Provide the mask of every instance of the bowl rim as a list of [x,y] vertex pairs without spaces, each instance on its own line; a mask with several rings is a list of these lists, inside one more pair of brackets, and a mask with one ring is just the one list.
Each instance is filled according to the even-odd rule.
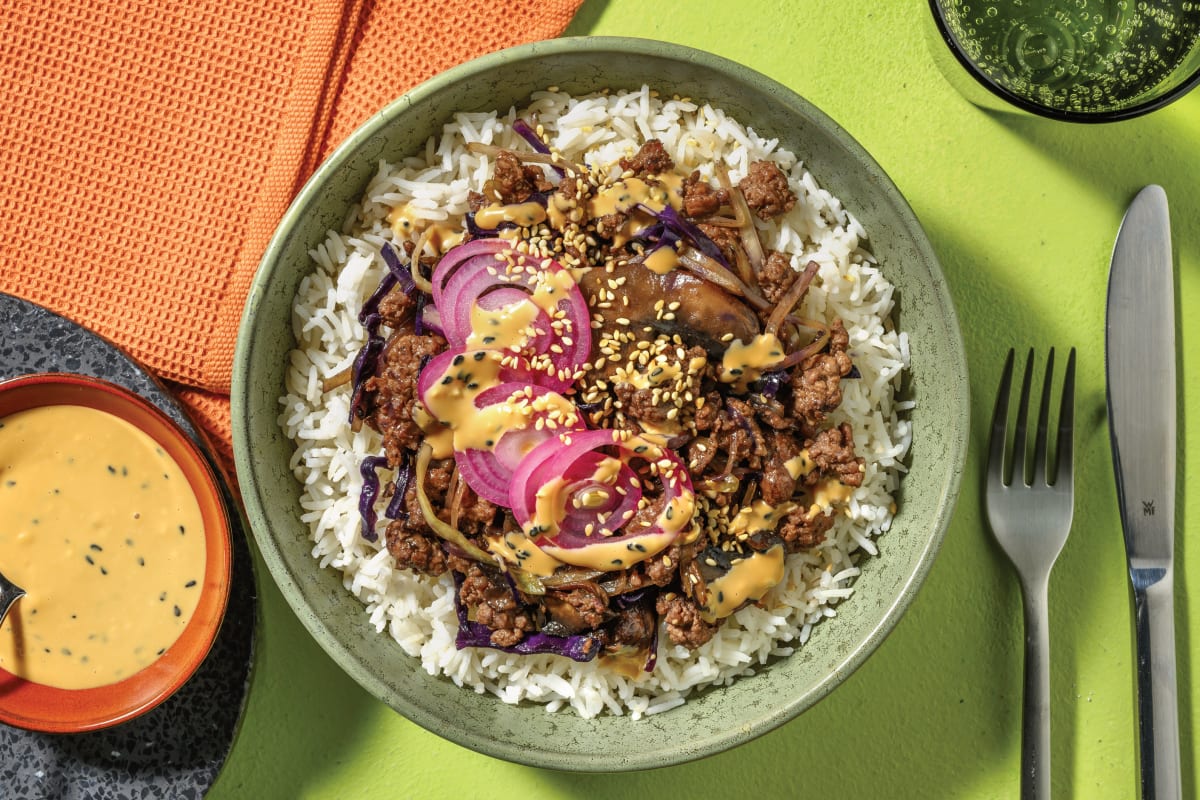
[[130,423],[165,449],[183,471],[200,506],[204,522],[205,550],[205,573],[200,600],[187,625],[165,654],[133,675],[116,683],[88,689],[69,690],[33,683],[0,668],[0,721],[23,729],[47,733],[80,733],[112,727],[147,713],[172,696],[193,676],[210,652],[223,623],[231,587],[232,561],[231,522],[215,471],[197,443],[161,409],[132,390],[102,378],[67,372],[36,372],[0,380],[0,399],[18,392],[29,395],[29,402],[7,409],[0,400],[0,417],[30,409],[60,405],[81,405],[105,412]]
[[304,591],[282,554],[269,523],[251,449],[250,398],[253,382],[244,369],[255,347],[253,324],[258,302],[294,230],[322,192],[322,184],[352,160],[357,150],[387,127],[408,108],[462,80],[487,73],[510,64],[583,51],[592,57],[636,53],[682,64],[693,64],[728,76],[732,81],[756,85],[822,128],[841,145],[884,194],[931,271],[932,289],[944,317],[942,326],[950,341],[950,359],[944,366],[967,386],[967,364],[958,318],[935,251],[906,199],[873,157],[833,119],[795,91],[764,74],[726,58],[680,44],[638,37],[580,36],[529,43],[490,53],[441,72],[391,101],[358,128],[332,152],[303,185],[278,224],[258,267],[241,320],[235,353],[231,395],[235,463],[249,523],[264,562],[288,604],[319,645],[361,688],[425,729],[469,749],[520,764],[572,771],[624,771],[651,768],[695,760],[752,740],[788,722],[820,700],[862,664],[895,627],[928,574],[943,541],[958,496],[968,444],[969,400],[967,391],[959,393],[949,429],[951,436],[946,457],[955,467],[938,486],[932,530],[914,557],[916,565],[899,586],[894,599],[837,668],[802,696],[769,709],[733,730],[701,735],[664,757],[666,750],[643,753],[565,757],[556,751],[534,750],[476,734],[422,708],[401,695],[394,704],[383,700],[392,694],[390,688],[363,665],[324,620],[304,612]]

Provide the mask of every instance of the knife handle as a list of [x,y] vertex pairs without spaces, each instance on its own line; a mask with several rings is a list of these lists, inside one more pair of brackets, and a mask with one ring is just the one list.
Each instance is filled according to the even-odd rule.
[[1141,767],[1140,782],[1142,800],[1175,800],[1181,797],[1180,750],[1178,720],[1173,598],[1173,569],[1134,568],[1130,571],[1134,593],[1139,751]]

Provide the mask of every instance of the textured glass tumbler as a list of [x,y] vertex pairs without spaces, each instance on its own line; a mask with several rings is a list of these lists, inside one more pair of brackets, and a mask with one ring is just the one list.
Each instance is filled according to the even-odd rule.
[[975,105],[994,110],[1033,114],[1073,122],[1111,122],[1139,116],[1176,100],[1200,82],[1200,0],[930,0],[929,43],[934,59],[952,85]]

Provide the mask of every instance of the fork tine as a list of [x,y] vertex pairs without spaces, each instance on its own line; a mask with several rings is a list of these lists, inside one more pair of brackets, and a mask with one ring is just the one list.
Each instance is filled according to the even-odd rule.
[[1014,361],[1014,350],[1010,348],[1007,355],[995,404],[990,442],[988,466],[989,480],[999,478],[999,483],[1007,484],[1005,472],[1004,457],[1006,446],[1006,436],[1008,409]]
[[1045,481],[1048,468],[1047,439],[1048,433],[1049,413],[1054,364],[1054,348],[1050,348],[1048,354],[1043,382],[1034,448],[1032,484],[1036,485]]
[[1071,348],[1064,378],[1059,416],[1055,486],[1069,489],[1073,487],[1073,428],[1075,369],[1076,353],[1075,348]]
[[1010,472],[1011,478],[1009,482],[1014,482],[1019,478],[1025,486],[1031,485],[1027,479],[1026,458],[1028,411],[1034,356],[1034,351],[1031,347],[1027,356],[1014,431],[1014,444]]

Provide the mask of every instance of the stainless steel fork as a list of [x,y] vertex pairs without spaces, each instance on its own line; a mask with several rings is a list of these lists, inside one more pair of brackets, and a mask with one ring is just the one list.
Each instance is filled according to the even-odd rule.
[[1028,351],[1013,433],[1009,436],[1009,405],[1015,352],[1008,352],[994,411],[986,480],[986,510],[995,537],[1016,569],[1022,586],[1025,626],[1025,657],[1021,792],[1023,800],[1050,797],[1050,747],[1048,587],[1050,571],[1069,534],[1073,515],[1073,431],[1075,349],[1071,348],[1063,381],[1053,462],[1047,444],[1055,350],[1049,350],[1044,377],[1032,459],[1027,456],[1027,429],[1034,351]]

